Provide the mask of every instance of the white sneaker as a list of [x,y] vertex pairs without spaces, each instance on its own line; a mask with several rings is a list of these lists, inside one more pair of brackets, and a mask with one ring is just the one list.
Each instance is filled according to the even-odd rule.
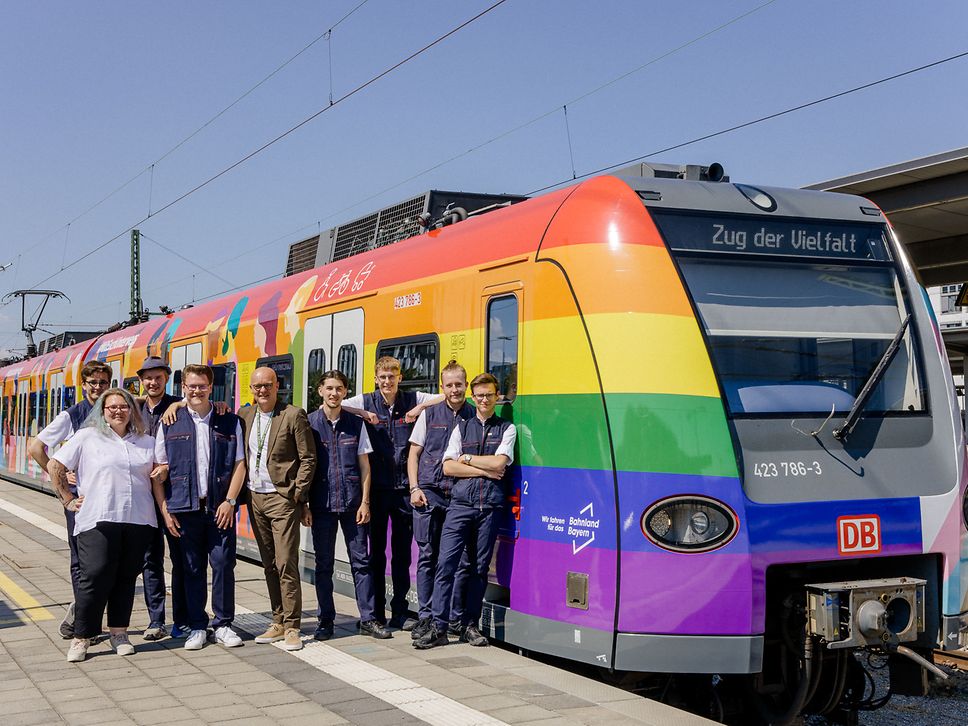
[[229,626],[223,626],[215,629],[215,642],[229,648],[242,646],[243,642],[239,635]]
[[127,633],[120,633],[116,634],[112,633],[109,637],[111,645],[115,652],[120,656],[129,656],[135,654],[135,648],[130,642]]
[[67,656],[67,661],[72,663],[81,662],[85,660],[88,648],[90,643],[89,639],[74,638],[69,648]]
[[207,638],[207,631],[204,629],[200,629],[196,630],[192,630],[186,640],[184,648],[187,650],[201,650],[205,645]]

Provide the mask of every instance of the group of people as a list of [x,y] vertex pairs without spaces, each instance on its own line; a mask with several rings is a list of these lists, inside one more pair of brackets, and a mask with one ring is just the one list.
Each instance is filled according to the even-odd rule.
[[[333,581],[337,528],[342,529],[350,562],[362,634],[382,639],[392,637],[391,629],[409,630],[417,649],[446,645],[449,632],[476,647],[489,644],[477,627],[497,532],[497,515],[506,502],[516,433],[514,425],[494,414],[499,392],[497,379],[485,372],[468,383],[465,369],[453,360],[441,370],[442,395],[400,390],[401,364],[391,356],[378,359],[375,368],[375,391],[347,399],[348,379],[338,369],[322,373],[318,380],[319,409],[309,413],[279,400],[279,379],[270,367],[255,368],[249,381],[254,402],[233,414],[223,402],[212,403],[213,371],[206,365],[187,365],[181,372],[182,399],[166,393],[171,370],[160,358],[149,357],[138,372],[143,393],[138,399],[122,388],[110,388],[111,368],[99,360],[86,363],[81,372],[83,400],[59,414],[31,443],[29,453],[47,471],[66,512],[74,599],[59,630],[70,642],[68,662],[83,661],[92,642],[100,635],[105,609],[111,647],[121,656],[136,652],[127,635],[138,574],[142,574],[149,621],[143,639],[185,638],[185,649],[198,650],[211,640],[228,648],[243,645],[234,628],[237,511],[245,503],[263,564],[273,621],[255,643],[281,642],[288,651],[302,648],[302,599],[299,566],[300,524],[310,527],[315,553],[315,584],[318,606],[314,638],[325,641],[334,635]],[[416,571],[417,617],[411,617],[408,602],[412,540],[419,546]],[[165,542],[171,559],[172,629],[166,626]],[[387,621],[385,591],[388,527],[393,594]],[[207,611],[211,569],[211,621]],[[64,442],[50,457],[47,449]]]

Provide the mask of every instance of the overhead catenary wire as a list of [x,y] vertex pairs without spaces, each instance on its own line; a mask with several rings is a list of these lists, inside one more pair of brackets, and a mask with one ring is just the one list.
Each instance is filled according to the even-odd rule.
[[[759,5],[735,16],[724,22],[704,32],[589,90],[562,105],[565,115],[566,130],[570,153],[571,149],[570,128],[567,127],[567,105],[579,102],[610,86],[723,30],[776,2],[776,0],[767,0]],[[557,112],[557,107],[501,133],[459,154],[453,156],[363,199],[323,217],[314,223],[321,226],[322,221],[327,221],[454,161],[479,150],[535,123]],[[263,83],[319,40],[328,35],[340,24],[363,6],[368,0],[363,0],[328,29],[253,88],[250,92]],[[251,250],[235,256],[237,258],[281,239],[277,238],[267,243],[259,245]],[[330,75],[330,105],[333,105],[332,94],[332,75]],[[127,232],[126,230],[107,243],[108,244]],[[572,170],[576,177],[573,157],[572,153]],[[487,12],[501,3],[497,3],[483,12]],[[331,54],[329,60],[330,74],[332,70]],[[467,22],[471,22],[481,16],[476,16]],[[137,222],[130,227],[136,226],[142,222]]]
[[[645,159],[675,150],[771,120],[859,92],[957,60],[968,57],[968,50],[959,53],[838,92],[740,123],[628,159],[601,167],[579,175],[575,178],[586,178],[641,161]],[[528,194],[536,194],[569,183],[572,179],[566,179],[528,192]]]
[[[43,237],[36,243],[22,250],[24,252],[34,249],[48,239],[59,230],[76,222],[112,198],[148,172],[151,176],[149,186],[153,187],[154,167],[170,156],[262,86],[310,49],[321,40],[331,34],[333,30],[366,4],[370,0],[363,0],[342,16],[325,31],[317,36],[255,84],[249,88],[162,154],[158,158],[67,222]],[[148,216],[151,217],[151,189],[149,189],[149,199]],[[332,90],[329,97],[332,99]],[[332,76],[330,80],[332,89]]]
[[166,211],[253,158],[336,106],[359,93],[486,15],[508,0],[497,0],[469,19],[464,21],[411,54],[362,83],[338,98],[330,105],[325,106],[267,142],[198,184],[150,214],[128,225],[120,232],[33,285],[37,287],[45,283],[109,245],[137,226]]

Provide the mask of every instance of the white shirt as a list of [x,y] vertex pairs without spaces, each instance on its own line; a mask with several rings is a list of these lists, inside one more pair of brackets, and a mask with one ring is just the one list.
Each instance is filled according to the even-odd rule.
[[37,438],[50,449],[70,438],[74,432],[73,424],[66,409],[57,414],[53,420],[38,434]]
[[[500,444],[494,455],[504,455],[508,457],[508,464],[513,463],[513,449],[516,438],[516,428],[514,424],[510,424],[505,431]],[[452,433],[443,456],[442,461],[451,460],[458,460],[462,455],[462,444],[459,425],[457,426]]]
[[84,500],[75,517],[74,535],[93,529],[98,522],[111,522],[157,526],[157,521],[151,487],[150,474],[154,465],[153,439],[149,436],[130,433],[122,438],[112,431],[105,435],[92,426],[80,430],[51,457],[78,473],[78,494],[84,496]]
[[[198,477],[198,498],[207,498],[208,492],[210,470],[211,434],[211,422],[212,410],[211,406],[206,416],[201,416],[191,409],[187,408],[195,428],[196,466]],[[159,425],[154,444],[155,460],[161,464],[168,464],[168,459],[165,444],[164,427]],[[241,445],[242,437],[241,425],[236,423],[236,439],[239,443],[236,447],[235,461],[241,461],[245,456]]]
[[[265,413],[256,407],[247,442],[249,475],[248,476],[248,488],[252,491],[265,494],[277,491],[268,472],[267,462],[269,455],[269,443],[271,422],[274,417],[273,412]],[[259,441],[261,437],[263,449],[259,457]],[[258,458],[258,466],[255,465]]]

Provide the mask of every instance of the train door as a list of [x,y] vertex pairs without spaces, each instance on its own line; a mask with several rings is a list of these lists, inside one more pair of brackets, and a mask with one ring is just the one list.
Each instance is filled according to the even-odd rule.
[[[498,380],[498,400],[494,413],[516,424],[518,439],[515,448],[515,465],[512,469],[513,476],[511,502],[501,514],[495,551],[491,566],[491,580],[506,588],[510,586],[510,577],[516,539],[519,535],[520,507],[524,485],[518,453],[524,445],[521,422],[515,422],[514,402],[517,396],[517,376],[520,344],[519,323],[522,306],[523,286],[520,281],[486,288],[482,308],[484,312],[484,369]],[[470,399],[471,393],[469,389],[467,394]]]
[[186,365],[193,364],[202,364],[203,360],[202,349],[201,341],[169,347],[169,366],[173,372],[168,384],[168,392],[172,395],[181,396],[181,372]]
[[[363,330],[364,314],[361,308],[320,316],[307,320],[304,326],[304,357],[302,364],[305,386],[304,390],[296,393],[302,395],[305,409],[310,413],[318,409],[321,403],[317,393],[321,374],[327,370],[338,369],[346,375],[350,384],[347,396],[354,395],[358,390],[362,372]],[[349,560],[342,537],[337,537],[336,559],[345,563]],[[301,545],[304,551],[313,552],[309,529],[303,528]]]
[[356,395],[362,388],[364,314],[362,308],[358,308],[333,314],[333,326],[331,350],[335,360],[334,367],[346,375],[349,381],[347,397]]
[[22,474],[27,472],[28,461],[27,450],[27,439],[29,435],[29,426],[31,417],[29,392],[30,388],[29,378],[24,378],[17,381],[17,406],[16,437],[15,471]]
[[110,385],[113,389],[121,386],[123,380],[122,373],[122,360],[121,356],[116,357],[116,358],[106,361],[111,369],[111,381]]

